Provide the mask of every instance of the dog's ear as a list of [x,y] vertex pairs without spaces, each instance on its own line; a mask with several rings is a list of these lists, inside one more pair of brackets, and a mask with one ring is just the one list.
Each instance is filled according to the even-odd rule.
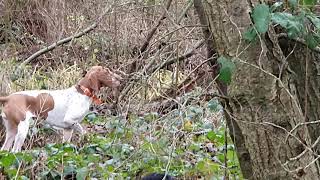
[[92,90],[93,89],[95,91],[99,91],[101,86],[100,81],[99,81],[96,73],[90,73],[88,77],[88,79]]

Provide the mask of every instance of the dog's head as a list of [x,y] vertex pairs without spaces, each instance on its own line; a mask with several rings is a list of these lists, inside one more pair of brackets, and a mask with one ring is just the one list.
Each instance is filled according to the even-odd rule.
[[88,86],[95,91],[99,91],[101,87],[105,87],[116,88],[119,86],[122,79],[119,75],[113,72],[109,69],[101,66],[93,66],[86,74],[82,80],[83,83],[87,84],[87,86]]

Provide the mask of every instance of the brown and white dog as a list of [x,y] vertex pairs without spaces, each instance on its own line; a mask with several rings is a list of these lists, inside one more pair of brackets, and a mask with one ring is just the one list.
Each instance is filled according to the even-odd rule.
[[100,90],[101,87],[117,88],[120,84],[121,77],[115,73],[111,72],[108,68],[104,68],[101,66],[93,66],[86,74],[76,85],[64,90],[36,90],[16,92],[6,97],[0,97],[0,104],[4,104],[4,106],[1,114],[6,130],[6,138],[1,150],[11,150],[12,152],[16,152],[20,151],[29,130],[30,122],[31,118],[35,118],[43,119],[45,123],[47,123],[55,127],[64,129],[64,141],[70,141],[73,130],[74,130],[84,135],[85,131],[80,124],[84,117],[89,111],[89,107],[91,103],[101,104],[101,101],[95,95],[96,92]]

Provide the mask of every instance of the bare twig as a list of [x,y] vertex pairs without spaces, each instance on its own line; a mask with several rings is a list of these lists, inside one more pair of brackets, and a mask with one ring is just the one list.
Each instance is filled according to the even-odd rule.
[[[141,46],[139,54],[139,58],[141,57],[143,52],[146,51],[147,48],[153,36],[158,28],[161,24],[163,19],[165,19],[166,13],[166,11],[164,11],[162,15],[159,18],[156,23],[148,34],[146,39],[143,45]],[[168,0],[166,5],[166,9],[167,11],[170,7],[172,0]]]
[[[140,77],[134,77],[131,81],[135,82],[139,80],[142,75],[142,72],[147,71],[147,74],[150,74],[156,71],[157,70],[162,68],[168,65],[175,63],[177,60],[178,58],[178,61],[182,61],[194,55],[195,50],[202,46],[205,40],[202,40],[197,43],[196,43],[195,47],[194,47],[181,56],[179,57],[170,59],[159,65],[155,67],[148,71],[148,69],[142,69],[144,70],[140,73],[138,73],[138,76]],[[124,90],[123,89],[120,96],[119,97],[119,101],[121,101],[125,95],[127,95],[128,92],[132,87],[134,83],[130,83]]]
[[[164,94],[168,97],[172,97],[175,91],[176,92],[181,92],[175,95],[179,95],[181,93],[185,92],[185,89],[189,89],[189,87],[193,85],[197,80],[204,76],[205,73],[203,73],[197,74],[195,78],[191,78],[191,76],[192,74],[206,63],[212,59],[206,59],[206,60],[202,62],[189,73],[185,78],[177,87],[178,88],[171,88],[167,90]],[[158,97],[151,101],[157,101],[164,98],[165,97]]]
[[180,57],[170,59],[164,62],[158,66],[157,66],[152,69],[151,68],[151,72],[155,72],[158,69],[160,69],[164,67],[172,64],[178,61],[182,61],[192,56],[195,52],[195,50],[202,46],[205,41],[206,40],[200,40],[202,41],[198,41],[194,47],[181,56],[178,56]]

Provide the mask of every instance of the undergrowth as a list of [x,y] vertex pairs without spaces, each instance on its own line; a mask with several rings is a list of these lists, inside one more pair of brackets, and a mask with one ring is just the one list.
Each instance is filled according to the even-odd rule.
[[[125,117],[121,115],[113,116],[104,114],[92,113],[88,115],[82,124],[86,127],[89,133],[82,137],[74,137],[71,144],[62,144],[57,132],[46,126],[32,127],[25,147],[25,151],[15,154],[4,151],[0,152],[0,176],[12,179],[120,179],[138,179],[151,172],[166,173],[180,179],[192,179],[200,177],[204,179],[222,179],[227,173],[231,179],[242,179],[238,161],[231,139],[227,136],[222,114],[223,110],[217,99],[212,99],[208,102],[203,101],[186,103],[192,96],[197,96],[196,92],[185,94],[179,103],[184,105],[165,114],[160,114],[156,112],[146,112],[142,114],[137,112],[128,113]],[[8,93],[20,90],[31,89],[59,89],[69,87],[81,76],[80,68],[76,64],[68,68],[44,69],[40,67],[29,67],[21,74],[14,74],[15,63],[1,62],[0,69],[11,69],[4,73],[10,82]],[[213,119],[217,122],[219,123],[213,123]]]

